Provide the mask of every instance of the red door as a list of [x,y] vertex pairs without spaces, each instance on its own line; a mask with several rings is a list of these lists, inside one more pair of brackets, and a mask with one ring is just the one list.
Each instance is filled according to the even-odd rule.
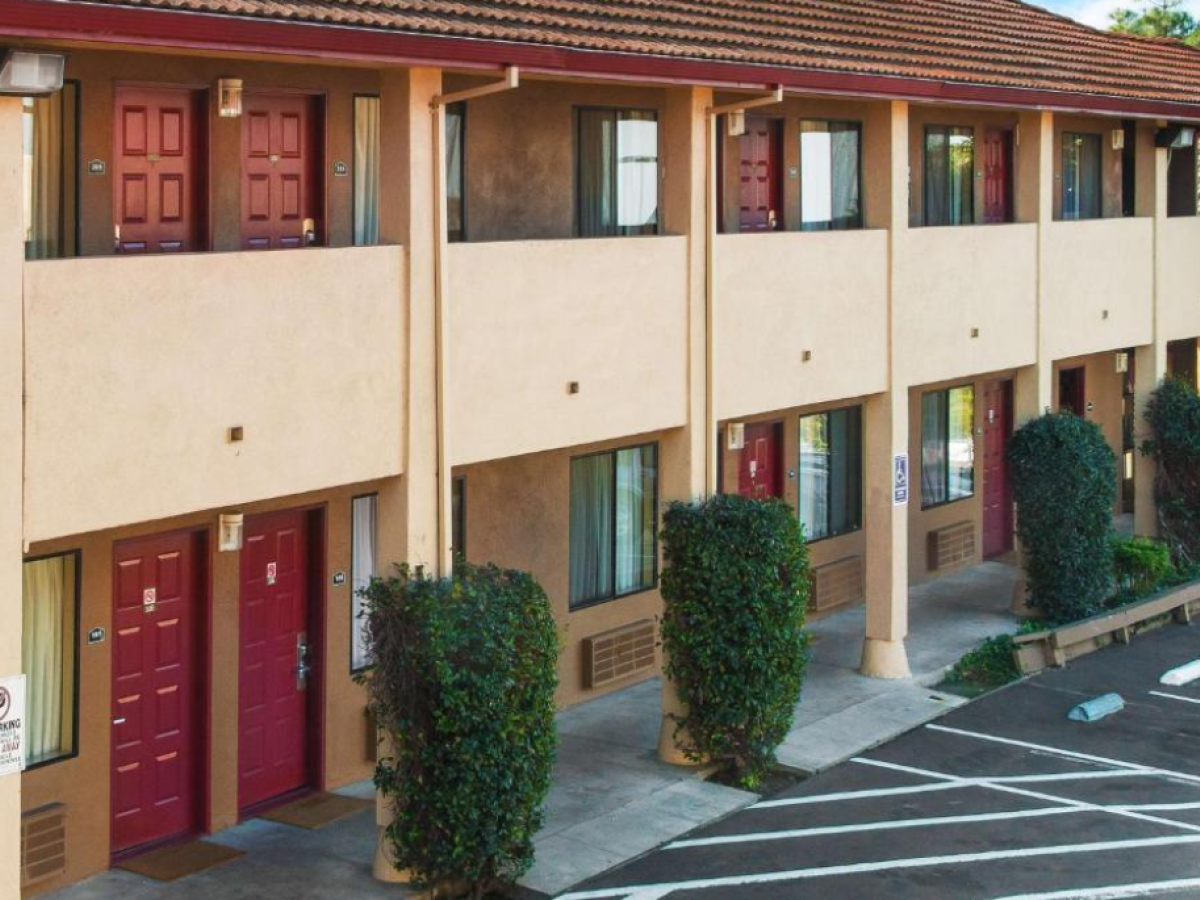
[[201,91],[165,88],[117,87],[114,110],[114,236],[117,253],[176,252],[205,249],[206,193],[205,183],[204,146],[206,95]]
[[1012,497],[1008,471],[1007,451],[1013,423],[1012,396],[1012,382],[1008,380],[986,382],[983,393],[985,412],[984,419],[983,502],[983,556],[990,557],[1002,554],[1012,549],[1013,525]]
[[202,757],[197,646],[198,626],[198,537],[193,534],[175,534],[148,538],[118,545],[114,552],[111,765],[111,846],[113,854],[197,831],[199,768]]
[[740,137],[740,228],[742,232],[774,230],[782,226],[780,162],[781,164],[780,129],[778,120],[762,117],[746,116],[746,133]]
[[245,249],[269,249],[294,248],[318,243],[321,236],[324,204],[323,167],[320,136],[323,130],[321,101],[319,97],[296,94],[270,94],[248,93],[243,116],[242,203],[242,236]]
[[743,496],[757,498],[782,497],[782,473],[781,469],[782,449],[782,425],[778,423],[756,423],[745,425],[745,444],[739,459],[739,493]]
[[309,785],[308,735],[309,633],[309,581],[306,519],[304,511],[285,511],[247,519],[242,555],[240,613],[239,720],[239,806],[243,810]]
[[1011,132],[997,129],[990,129],[985,132],[984,150],[984,222],[991,224],[1011,222],[1012,217],[1011,164]]

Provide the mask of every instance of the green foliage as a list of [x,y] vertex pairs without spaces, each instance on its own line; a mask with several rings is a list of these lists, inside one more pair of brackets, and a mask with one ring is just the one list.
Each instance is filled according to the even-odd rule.
[[755,788],[774,761],[775,749],[790,730],[807,660],[807,638],[803,630],[809,583],[808,551],[795,512],[778,500],[755,500],[723,494],[698,503],[671,503],[664,516],[663,541],[665,564],[661,585],[665,608],[662,633],[666,654],[666,675],[675,682],[686,710],[676,730],[694,759],[717,762],[733,770],[736,783]]
[[540,828],[555,752],[555,700],[558,641],[556,627],[545,592],[530,575],[493,566],[477,567],[459,561],[452,578],[430,579],[399,566],[395,577],[373,580],[363,593],[367,602],[366,631],[375,663],[362,680],[368,686],[371,708],[385,738],[374,782],[391,804],[396,818],[387,830],[397,867],[412,870],[419,885],[466,892],[477,899],[499,884],[514,881],[533,865],[533,837]]
[[1012,635],[1000,635],[985,639],[977,648],[966,653],[951,669],[946,681],[972,686],[980,691],[991,690],[1013,681],[1021,676],[1014,658],[1014,643]]
[[1017,512],[1018,534],[1022,545],[1030,604],[1052,621],[1067,622],[1085,618],[1101,610],[1113,584],[1112,515],[1116,489],[1115,457],[1097,424],[1068,413],[1052,413],[1033,420],[1013,434],[1009,450]]
[[1142,445],[1142,452],[1154,457],[1156,462],[1155,492],[1161,535],[1170,548],[1174,562],[1182,568],[1191,568],[1200,563],[1200,397],[1191,385],[1181,379],[1169,378],[1158,387],[1147,404],[1146,419],[1153,432],[1153,437]]
[[1165,543],[1144,537],[1123,537],[1113,536],[1112,541],[1114,568],[1120,600],[1126,602],[1153,592],[1168,583],[1175,575],[1175,569],[1172,563],[1170,549]]
[[1183,0],[1137,0],[1137,7],[1119,7],[1109,14],[1111,22],[1110,27],[1112,31],[1144,37],[1173,38],[1195,45],[1200,42],[1200,24],[1184,7]]

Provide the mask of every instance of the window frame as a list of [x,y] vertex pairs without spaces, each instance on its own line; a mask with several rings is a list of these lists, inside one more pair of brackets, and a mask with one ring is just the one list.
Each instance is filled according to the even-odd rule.
[[[659,556],[659,525],[661,490],[661,445],[657,440],[642,443],[622,446],[571,456],[568,463],[568,587],[567,591],[568,615],[597,606],[656,590],[659,586],[661,566]],[[571,538],[570,534],[571,470],[576,461],[609,455],[613,456],[613,467],[611,501],[612,540],[609,564],[612,575],[612,592],[608,595],[577,602],[572,600],[570,592],[570,556]],[[617,545],[616,537],[617,507],[617,495],[616,484],[618,471],[616,457],[621,451],[642,450],[653,446],[655,454],[655,470],[652,521],[651,550],[653,562],[653,572],[649,585],[622,592],[616,591]]]
[[[1094,132],[1063,130],[1060,137],[1061,146],[1059,160],[1059,173],[1060,189],[1059,202],[1060,220],[1065,222],[1092,221],[1105,218],[1104,187],[1104,140],[1101,134]],[[1092,216],[1083,216],[1078,214],[1081,194],[1076,191],[1076,215],[1067,217],[1067,181],[1066,176],[1068,148],[1076,138],[1087,138],[1086,144],[1094,145],[1097,154],[1096,163],[1096,172],[1093,185],[1096,199],[1096,214]],[[1077,173],[1083,171],[1077,159],[1075,167]]]
[[[971,125],[925,124],[922,133],[922,227],[963,227],[977,224],[976,196],[976,165],[978,161],[978,146],[975,127]],[[970,213],[969,220],[956,223],[949,221],[950,197],[950,137],[961,135],[969,132],[972,145],[972,160],[969,183]],[[944,157],[946,211],[946,222],[930,223],[930,169],[929,138],[932,133],[941,131],[946,139]]]
[[[927,504],[924,494],[924,454],[925,438],[923,425],[919,441],[919,457],[921,461],[921,511],[923,512],[974,499],[977,495],[976,456],[975,452],[977,407],[976,400],[976,386],[974,382],[965,382],[922,392],[919,413],[923,423],[924,402],[927,396],[935,394],[946,394],[945,412],[943,423],[945,438],[945,460],[943,484],[946,499]],[[949,421],[951,405],[949,401],[950,392],[969,388],[972,392],[972,414],[970,430],[972,446],[971,493],[952,498],[950,496],[950,463],[949,448],[951,439]]]
[[[663,235],[663,153],[662,114],[659,108],[630,105],[585,105],[576,105],[573,110],[573,162],[574,196],[573,229],[575,239],[596,239],[654,237]],[[614,224],[612,233],[598,235],[584,234],[582,226],[583,198],[582,158],[583,144],[583,113],[612,113],[617,124],[621,121],[622,113],[640,113],[651,114],[656,127],[656,217],[651,231],[645,231],[646,226],[641,226],[642,230],[622,232],[622,228],[634,227]],[[617,179],[614,172],[614,191],[617,191]],[[614,161],[618,155],[614,147]]]
[[[82,549],[78,548],[70,550],[22,557],[22,565],[30,563],[65,557],[74,557],[74,606],[73,627],[74,637],[71,657],[74,670],[71,718],[72,726],[72,750],[66,753],[32,763],[27,763],[22,771],[25,773],[74,759],[79,757],[82,738],[80,731],[80,685],[82,602]],[[28,675],[22,672],[26,678],[26,696],[27,702],[29,692]]]
[[803,450],[799,435],[804,419],[818,417],[829,417],[836,413],[844,413],[857,412],[859,444],[858,451],[859,462],[857,475],[858,483],[858,503],[857,526],[843,531],[834,532],[829,524],[832,508],[826,496],[827,522],[828,533],[818,538],[810,538],[806,535],[805,544],[812,545],[862,532],[865,526],[865,460],[863,426],[863,404],[851,404],[799,415],[797,419],[797,518],[801,516],[802,500],[803,470],[799,463]]
[[455,531],[459,532],[461,540],[458,545],[452,540],[452,554],[457,559],[465,560],[467,551],[467,496],[468,492],[466,476],[462,475],[452,476],[451,482],[452,498],[454,491],[458,492],[459,502],[457,515],[452,511],[451,534],[452,538]]
[[[356,502],[363,499],[374,498],[375,502],[375,517],[374,526],[376,534],[376,549],[378,557],[378,511],[379,491],[355,495],[351,498],[350,507],[350,567],[349,579],[351,591],[350,596],[350,603],[349,666],[350,675],[360,674],[371,668],[372,663],[368,662],[360,667],[355,667],[355,630],[358,619],[356,605],[358,601],[355,583],[354,563],[356,548],[354,521],[354,507]],[[379,561],[376,557],[375,568],[379,568]],[[379,576],[377,571],[374,576]]]
[[[864,136],[864,125],[863,120],[822,118],[801,118],[800,123],[800,161],[799,196],[800,202],[799,231],[814,233],[864,230],[865,224]],[[852,126],[857,135],[856,171],[858,204],[858,210],[855,224],[840,228],[833,225],[836,220],[831,218],[829,228],[806,228],[803,216],[803,183],[804,173],[803,138],[804,132],[803,127],[806,122],[822,123],[828,126]],[[835,132],[826,131],[830,134]]]
[[[469,119],[467,101],[460,101],[446,106],[446,119],[451,115],[457,115],[461,122],[459,133],[462,148],[459,162],[461,187],[462,191],[460,213],[461,227],[455,231],[449,227],[449,216],[446,217],[446,233],[448,243],[463,243],[468,241],[468,229],[467,150]],[[447,189],[447,200],[450,180],[448,161],[446,161],[446,171],[445,178]],[[449,145],[447,140],[445,148],[448,152]]]

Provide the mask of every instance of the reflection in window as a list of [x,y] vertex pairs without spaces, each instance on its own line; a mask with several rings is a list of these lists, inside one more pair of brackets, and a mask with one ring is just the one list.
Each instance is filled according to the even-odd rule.
[[861,407],[853,407],[800,417],[799,512],[806,539],[812,541],[857,531],[862,525],[862,468]]
[[861,124],[854,122],[843,122],[806,120],[801,123],[801,228],[806,231],[862,228],[862,215],[860,189],[861,153]]
[[922,398],[922,507],[928,507],[969,497],[974,494],[974,387],[969,385],[926,393]]
[[370,656],[364,632],[365,622],[363,616],[367,604],[360,594],[377,574],[377,561],[378,557],[377,518],[378,496],[373,494],[353,498],[352,503],[351,572],[352,598],[351,603],[351,665],[352,671],[358,671],[370,665]]
[[1096,219],[1101,217],[1101,140],[1098,134],[1063,133],[1062,191],[1062,220]]
[[77,91],[76,83],[66,82],[61,92],[45,97],[23,99],[23,200],[26,259],[50,259],[76,255]]
[[379,238],[379,216],[380,98],[373,96],[355,96],[354,101],[354,196],[353,200],[354,218],[354,244],[358,246],[378,244]]
[[968,127],[929,126],[925,133],[925,167],[924,222],[930,226],[974,224],[974,183],[975,153],[973,128]]
[[653,234],[657,232],[659,194],[658,135],[657,115],[654,111],[634,110],[583,109],[579,111],[578,160],[578,231],[584,237],[622,235]]
[[466,102],[459,102],[446,107],[446,133],[445,137],[447,212],[447,225],[448,239],[453,242],[460,242],[466,240],[465,201],[465,150]]
[[26,765],[35,765],[73,754],[75,749],[75,711],[77,692],[76,674],[78,554],[69,553],[25,562],[23,567],[22,628],[22,671],[26,678]]

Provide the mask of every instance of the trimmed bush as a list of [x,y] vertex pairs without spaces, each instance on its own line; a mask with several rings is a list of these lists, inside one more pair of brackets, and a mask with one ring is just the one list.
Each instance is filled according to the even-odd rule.
[[775,749],[790,730],[807,660],[807,639],[803,629],[809,585],[808,552],[796,514],[784,502],[721,495],[698,503],[671,503],[664,516],[662,594],[665,605],[662,634],[666,655],[666,674],[676,685],[685,710],[676,733],[694,760],[714,762],[731,770],[735,783],[754,788],[773,765]]
[[375,663],[364,678],[375,719],[384,735],[384,757],[378,763],[374,782],[392,806],[395,818],[387,830],[397,867],[412,871],[418,886],[481,897],[495,886],[516,880],[532,866],[533,839],[541,825],[556,747],[555,701],[558,637],[547,597],[535,580],[525,573],[458,562],[452,579],[429,579],[399,566],[396,577],[374,580],[363,592],[367,602],[366,631]]
[[1153,592],[1170,581],[1176,574],[1171,558],[1170,550],[1167,544],[1145,537],[1114,537],[1112,541],[1114,569],[1118,590],[1118,600],[1126,602]]
[[1021,676],[1015,661],[1013,636],[1007,634],[987,638],[976,648],[966,653],[952,668],[947,677],[948,682],[966,685],[980,692],[991,690],[1015,680]]
[[1116,459],[1097,424],[1069,413],[1051,413],[1032,420],[1013,435],[1009,448],[1018,530],[1026,572],[1029,603],[1053,622],[1077,621],[1102,610],[1113,586],[1112,519],[1116,488]]
[[1161,534],[1169,546],[1175,562],[1182,568],[1191,568],[1200,562],[1200,397],[1191,385],[1179,379],[1169,378],[1151,395],[1145,414],[1154,436],[1142,445],[1141,451],[1154,457],[1157,465],[1154,488]]

